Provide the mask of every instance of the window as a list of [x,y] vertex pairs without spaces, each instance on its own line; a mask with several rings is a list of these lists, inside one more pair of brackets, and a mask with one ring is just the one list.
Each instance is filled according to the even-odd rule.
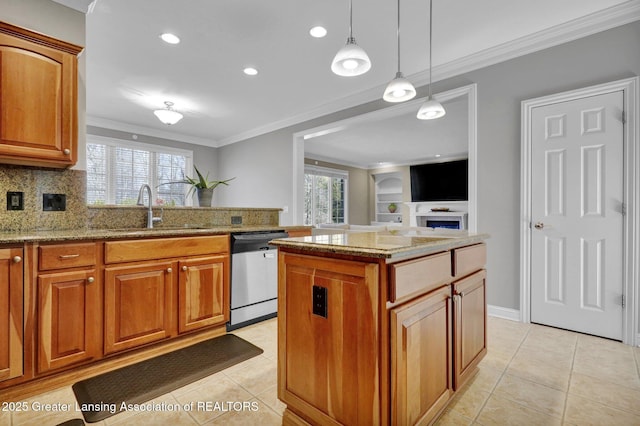
[[347,207],[347,192],[348,172],[341,170],[332,169],[314,166],[305,166],[305,179],[304,188],[305,192],[304,203],[304,225],[315,225],[321,223],[346,223]]
[[109,204],[126,205],[136,203],[140,187],[144,184],[149,184],[155,195],[154,204],[177,206],[191,205],[191,197],[185,197],[189,185],[179,184],[164,184],[168,182],[181,180],[187,175],[186,171],[192,169],[192,151],[130,142],[93,136],[89,136],[86,149],[87,159],[87,203],[93,205]]

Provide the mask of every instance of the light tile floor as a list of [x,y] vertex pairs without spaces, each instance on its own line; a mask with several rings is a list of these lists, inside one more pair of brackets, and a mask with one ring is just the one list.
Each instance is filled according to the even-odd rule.
[[[455,398],[439,421],[438,425],[536,425],[607,425],[640,425],[640,349],[603,339],[532,324],[525,324],[489,317],[489,352],[481,364],[479,372]],[[276,330],[278,321],[274,319],[235,331],[239,336],[263,348],[263,354],[151,401],[168,407],[210,403],[190,410],[120,413],[96,425],[280,425],[284,406],[277,398],[276,384],[277,346]],[[26,425],[49,426],[74,418],[82,418],[79,412],[57,412],[47,409],[37,412],[32,409],[39,404],[76,404],[72,390],[68,387],[25,400],[29,412],[0,412],[0,425]]]

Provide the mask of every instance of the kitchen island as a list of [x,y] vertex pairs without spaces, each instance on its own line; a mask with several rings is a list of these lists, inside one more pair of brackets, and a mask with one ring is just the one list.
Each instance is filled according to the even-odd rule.
[[283,416],[283,424],[407,425],[433,423],[443,411],[455,393],[476,372],[479,361],[486,355],[486,303],[485,292],[486,234],[471,234],[461,231],[437,231],[426,228],[401,228],[393,231],[333,234],[274,240],[279,249],[278,337],[278,396],[287,406]]

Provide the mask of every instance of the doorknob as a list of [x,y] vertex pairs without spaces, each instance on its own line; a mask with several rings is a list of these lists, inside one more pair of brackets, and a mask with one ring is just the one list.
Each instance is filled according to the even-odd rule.
[[545,223],[540,222],[536,222],[534,225],[535,228],[538,229],[543,229],[545,225],[543,224]]

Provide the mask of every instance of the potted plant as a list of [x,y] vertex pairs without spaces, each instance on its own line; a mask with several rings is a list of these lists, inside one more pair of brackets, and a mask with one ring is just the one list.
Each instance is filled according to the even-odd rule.
[[397,209],[397,205],[394,203],[390,203],[388,206],[388,211],[391,213],[395,213]]
[[216,187],[222,184],[227,185],[229,181],[235,179],[235,177],[224,180],[216,180],[210,181],[208,172],[205,178],[194,164],[194,169],[196,173],[197,177],[190,177],[186,176],[183,180],[164,183],[166,184],[181,183],[192,185],[187,194],[188,196],[195,192],[197,193],[199,205],[201,207],[209,207],[211,206],[213,191]]

